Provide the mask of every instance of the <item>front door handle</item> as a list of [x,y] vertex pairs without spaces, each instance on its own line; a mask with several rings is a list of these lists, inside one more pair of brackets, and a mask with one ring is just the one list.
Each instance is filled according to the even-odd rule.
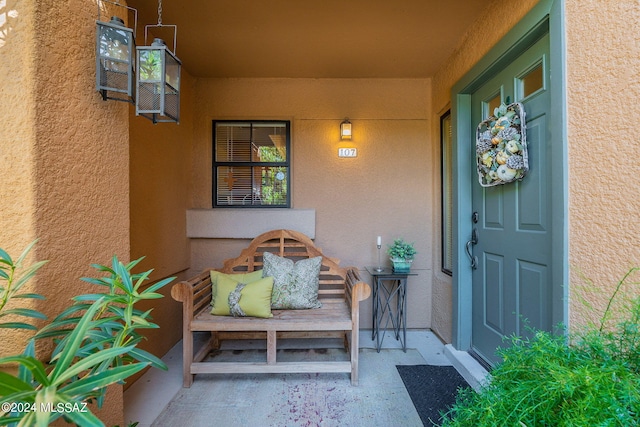
[[465,250],[471,262],[471,267],[472,269],[476,269],[478,264],[478,257],[473,255],[472,252],[472,245],[474,245],[478,243],[478,233],[476,228],[475,227],[472,231],[471,239],[467,242],[465,246]]

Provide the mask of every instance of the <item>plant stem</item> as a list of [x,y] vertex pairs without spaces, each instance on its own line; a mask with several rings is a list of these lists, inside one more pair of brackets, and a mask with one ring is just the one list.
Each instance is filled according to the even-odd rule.
[[611,308],[614,300],[621,289],[623,284],[624,284],[628,277],[636,271],[640,270],[640,267],[634,267],[629,270],[617,284],[616,288],[613,294],[609,300],[605,311],[602,317],[601,323],[599,331],[602,332],[606,323],[608,319]]

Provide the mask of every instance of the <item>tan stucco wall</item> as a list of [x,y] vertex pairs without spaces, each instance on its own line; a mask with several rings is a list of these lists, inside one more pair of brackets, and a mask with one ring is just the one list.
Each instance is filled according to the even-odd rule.
[[[0,9],[0,38],[0,115],[2,122],[0,129],[0,187],[0,198],[2,205],[0,219],[0,247],[6,250],[13,258],[17,258],[24,248],[36,238],[35,212],[36,200],[36,167],[35,88],[36,38],[33,32],[35,4],[31,3],[18,5],[16,1],[8,1],[4,7]],[[17,353],[23,349],[24,341],[21,337],[30,335],[28,333],[12,332],[0,329],[0,342],[3,342],[1,353]],[[30,286],[36,286],[34,280]]]
[[[455,52],[446,62],[433,78],[433,110],[431,134],[434,141],[440,140],[439,118],[451,107],[451,89],[496,43],[526,15],[537,2],[537,0],[530,0],[514,2],[509,0],[495,0],[468,30]],[[439,201],[433,205],[433,258],[434,269],[433,286],[433,308],[432,329],[446,342],[452,342],[452,284],[451,277],[441,272],[441,218]],[[440,195],[441,182],[440,175],[440,162],[441,156],[440,143],[436,142],[433,146],[434,194]]]
[[[37,237],[39,241],[34,258],[51,260],[32,283],[32,289],[48,298],[36,307],[51,317],[69,305],[71,297],[92,290],[91,286],[80,281],[79,277],[95,275],[90,263],[109,263],[114,253],[124,260],[129,259],[129,202],[128,105],[121,103],[103,102],[95,89],[95,3],[75,0],[65,3],[64,7],[52,0],[8,1],[0,13],[14,11],[1,32],[7,34],[0,49],[0,109],[3,121],[0,143],[2,162],[0,173],[3,205],[0,217],[0,245],[17,255],[25,244]],[[117,385],[99,415],[109,426],[122,422],[122,387]],[[20,351],[24,345],[23,335],[3,330],[0,334],[3,355]]]
[[[343,265],[353,265],[364,270],[364,266],[377,264],[376,235],[382,235],[384,248],[393,238],[401,236],[415,243],[419,253],[412,269],[419,275],[409,279],[408,326],[415,328],[430,327],[431,311],[431,243],[433,190],[431,166],[433,162],[430,139],[430,81],[426,79],[358,79],[354,80],[298,79],[204,79],[197,82],[196,99],[195,143],[193,155],[194,175],[193,208],[211,208],[211,157],[212,119],[279,119],[292,120],[292,204],[294,208],[316,209],[316,242],[328,255],[341,258]],[[222,260],[237,255],[247,241],[195,239],[192,243],[192,267],[196,270],[221,264]],[[346,115],[353,124],[354,137],[351,142],[340,143],[339,124]],[[341,160],[337,155],[338,146],[358,148],[358,158]],[[361,312],[363,327],[371,327],[370,299]],[[364,271],[363,279],[371,280]]]
[[[571,289],[570,320],[573,326],[599,319],[616,284],[631,266],[640,266],[640,246],[637,239],[640,234],[640,196],[637,123],[640,118],[640,34],[637,30],[640,26],[640,6],[636,0],[599,1],[568,0],[566,4],[567,48],[568,54],[567,73],[568,129],[569,158],[570,258]],[[593,285],[586,285],[579,272],[593,281]],[[633,295],[640,296],[640,288],[636,285]],[[582,298],[586,300],[594,309],[582,303]]]
[[182,338],[182,305],[171,298],[170,293],[171,286],[178,281],[186,278],[186,271],[190,265],[189,241],[186,236],[186,212],[188,205],[191,174],[190,169],[193,135],[195,80],[183,68],[181,76],[181,119],[179,124],[167,123],[154,124],[145,118],[135,115],[135,108],[130,108],[130,181],[131,259],[146,257],[139,265],[140,272],[154,269],[150,279],[156,280],[168,277],[177,277],[176,281],[172,282],[160,291],[165,297],[157,300],[150,300],[140,304],[141,311],[153,308],[152,319],[160,328],[143,331],[147,339],[141,343],[140,347],[161,357]]

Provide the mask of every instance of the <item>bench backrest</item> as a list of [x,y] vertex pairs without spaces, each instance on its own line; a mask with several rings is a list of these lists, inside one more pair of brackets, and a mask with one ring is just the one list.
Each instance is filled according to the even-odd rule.
[[322,255],[322,265],[320,275],[319,299],[345,298],[345,281],[347,270],[339,266],[340,259],[327,257],[314,244],[312,240],[302,233],[296,231],[280,229],[282,230],[273,230],[262,234],[253,239],[249,246],[241,252],[240,257],[224,260],[224,267],[218,270],[225,273],[250,272],[263,268],[263,253],[267,252],[296,261]]

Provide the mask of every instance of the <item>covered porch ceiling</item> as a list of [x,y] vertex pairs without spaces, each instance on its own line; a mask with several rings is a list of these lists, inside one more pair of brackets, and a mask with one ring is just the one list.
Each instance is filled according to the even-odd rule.
[[[176,55],[181,59],[183,66],[192,76],[200,78],[245,78],[268,77],[297,78],[427,78],[432,76],[453,52],[464,36],[467,28],[487,6],[487,2],[476,0],[451,0],[447,1],[423,0],[268,0],[162,0],[162,25],[177,24],[177,40]],[[140,28],[158,23],[158,2],[154,0],[129,0],[128,4],[138,10],[138,24]],[[160,35],[171,49],[173,33],[162,27]],[[138,40],[138,44],[143,45],[145,40]]]

